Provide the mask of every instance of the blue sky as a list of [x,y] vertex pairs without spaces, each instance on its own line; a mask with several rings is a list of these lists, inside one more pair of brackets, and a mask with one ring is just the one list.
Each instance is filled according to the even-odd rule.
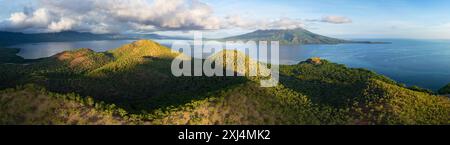
[[[208,17],[226,18],[232,16],[237,16],[247,21],[254,21],[267,22],[267,25],[274,26],[271,22],[281,19],[289,19],[290,21],[301,22],[305,28],[314,32],[325,35],[343,38],[409,38],[432,39],[450,39],[450,0],[199,0],[212,10],[206,20],[212,20]],[[34,0],[0,0],[2,7],[0,10],[0,20],[4,21],[10,18],[11,14],[23,11],[24,7],[32,7],[39,8],[42,4]],[[251,31],[258,28],[241,27],[231,28],[220,28],[205,26],[200,28],[215,28],[206,32],[210,35],[222,36],[233,35]],[[352,22],[340,23],[330,23],[323,21],[324,17],[335,16],[342,18],[348,18]],[[187,32],[192,27],[186,27],[180,26],[180,29],[176,29],[164,30],[163,34],[175,34]],[[161,23],[156,30],[164,29],[165,23]],[[225,19],[219,22],[224,24]]]
[[[345,24],[337,25],[320,23],[306,26],[312,31],[333,36],[347,37],[352,38],[364,37],[383,38],[450,38],[450,0],[279,0],[275,1],[271,0],[228,0],[224,1],[218,0],[207,1],[218,10],[216,11],[220,13],[239,13],[263,18],[286,17],[304,19],[313,19],[324,16],[331,15],[337,15],[351,18],[353,22],[349,24]],[[440,34],[436,32],[445,33]]]
[[0,18],[3,19],[8,18],[10,14],[14,12],[21,11],[23,8],[24,7],[33,5],[37,2],[34,0],[0,0],[0,4],[2,7],[0,10]]

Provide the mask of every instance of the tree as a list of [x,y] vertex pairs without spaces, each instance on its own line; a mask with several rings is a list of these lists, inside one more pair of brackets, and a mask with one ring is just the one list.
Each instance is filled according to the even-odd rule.
[[446,85],[446,86],[442,88],[438,91],[440,95],[441,94],[450,94],[450,83]]

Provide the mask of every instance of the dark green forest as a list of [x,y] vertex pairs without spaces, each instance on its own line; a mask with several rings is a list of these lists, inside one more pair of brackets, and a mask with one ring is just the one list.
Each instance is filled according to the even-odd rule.
[[[449,85],[436,93],[419,87],[407,87],[372,71],[356,68],[349,68],[343,65],[315,58],[293,65],[280,65],[280,85],[270,88],[259,87],[259,77],[244,76],[240,77],[174,77],[171,73],[171,63],[174,58],[182,54],[173,52],[168,48],[149,40],[140,40],[106,52],[95,52],[87,48],[63,52],[48,58],[33,60],[26,60],[16,55],[18,49],[0,49],[0,124],[164,124],[328,124],[359,124],[363,125],[386,124],[450,124],[450,98],[438,94],[449,94]],[[225,59],[225,64],[235,60]]]

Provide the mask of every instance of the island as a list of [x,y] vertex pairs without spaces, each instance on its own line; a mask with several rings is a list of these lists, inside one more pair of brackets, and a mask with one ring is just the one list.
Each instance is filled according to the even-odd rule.
[[280,29],[258,30],[252,32],[236,36],[228,37],[217,40],[222,41],[238,41],[236,40],[245,41],[253,40],[256,41],[279,41],[283,45],[287,45],[310,44],[332,44],[353,43],[376,44],[388,44],[391,42],[380,42],[364,41],[346,40],[335,38],[333,38],[313,33],[303,28],[297,28],[295,29]]
[[[105,52],[96,52],[86,48],[62,52],[53,56],[36,60],[28,60],[15,56],[14,49],[0,49],[1,55],[9,59],[0,59],[0,104],[4,104],[0,110],[0,124],[130,124],[169,125],[192,124],[204,125],[211,124],[250,124],[254,125],[285,124],[307,125],[338,124],[370,125],[377,124],[448,124],[450,111],[450,98],[416,89],[411,89],[384,76],[365,69],[351,68],[316,57],[293,65],[280,65],[280,77],[278,86],[267,88],[259,86],[260,77],[243,76],[239,77],[207,76],[195,77],[175,77],[171,72],[171,63],[173,59],[182,54],[173,52],[168,48],[150,40],[140,40]],[[237,57],[246,57],[241,60],[252,60],[239,51],[233,51]],[[233,64],[236,59],[223,59],[222,63]]]

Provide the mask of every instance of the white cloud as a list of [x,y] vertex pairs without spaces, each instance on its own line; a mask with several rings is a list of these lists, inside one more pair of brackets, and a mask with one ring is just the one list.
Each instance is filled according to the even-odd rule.
[[[258,20],[247,18],[243,18],[238,15],[225,17],[219,17],[215,15],[212,7],[198,0],[99,0],[39,0],[35,8],[27,8],[22,12],[12,13],[9,19],[0,22],[0,30],[34,33],[41,32],[57,32],[70,30],[83,32],[104,33],[129,32],[171,31],[178,30],[186,31],[195,30],[211,30],[241,28],[244,29],[288,29],[304,27],[304,23],[301,19],[282,18],[270,20]],[[328,16],[318,21],[333,23],[348,23],[352,21],[345,17],[335,16]]]
[[275,28],[282,29],[292,29],[297,28],[304,27],[304,23],[300,20],[298,20],[287,18],[281,18],[283,19],[278,19],[270,22],[268,23],[266,28],[269,29],[277,29]]
[[40,0],[37,9],[30,14],[23,12],[18,12],[11,14],[10,18],[2,22],[1,29],[13,31],[38,32],[55,32],[67,30],[83,31],[87,31],[99,33],[105,33],[125,31],[162,30],[170,30],[185,29],[194,30],[217,29],[221,28],[221,23],[220,19],[212,15],[214,11],[207,5],[197,0],[156,0],[152,1],[142,0],[66,0],[62,1],[58,0]]
[[309,19],[306,21],[315,22],[321,22],[326,23],[339,24],[352,23],[352,20],[349,18],[342,16],[325,16],[320,19]]
[[75,23],[75,21],[71,19],[66,18],[62,18],[60,21],[56,22],[52,22],[48,27],[49,31],[52,32],[58,32],[62,31],[71,30],[73,26]]
[[226,17],[227,26],[230,27],[235,27],[247,29],[292,29],[302,27],[304,27],[304,23],[300,20],[287,18],[283,18],[271,20],[256,20],[248,18],[243,18],[238,15],[233,15],[235,16],[230,16]]
[[352,20],[349,18],[341,16],[327,16],[323,17],[321,21],[324,22],[330,23],[337,24],[352,23]]
[[8,28],[14,31],[15,30],[25,30],[25,31],[29,29],[45,29],[45,28],[50,21],[50,17],[51,17],[49,13],[46,9],[39,9],[33,12],[34,13],[28,14],[23,12],[13,13],[8,20]]

